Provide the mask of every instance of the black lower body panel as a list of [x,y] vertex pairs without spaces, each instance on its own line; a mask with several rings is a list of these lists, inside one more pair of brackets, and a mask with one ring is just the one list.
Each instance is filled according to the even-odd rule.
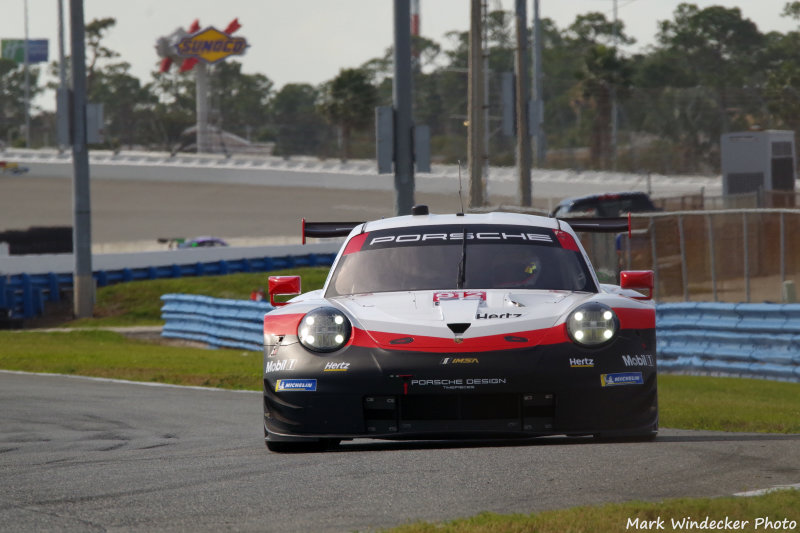
[[292,363],[265,365],[265,369],[282,368],[281,372],[264,371],[264,402],[265,430],[277,437],[357,438],[368,437],[387,439],[517,437],[552,435],[595,435],[648,436],[658,430],[656,359],[649,336],[638,334],[627,341],[623,338],[601,350],[583,351],[572,344],[542,347],[530,350],[467,354],[454,358],[448,355],[414,352],[393,352],[355,348],[329,356],[310,355],[296,344],[268,350],[267,362],[286,359]]

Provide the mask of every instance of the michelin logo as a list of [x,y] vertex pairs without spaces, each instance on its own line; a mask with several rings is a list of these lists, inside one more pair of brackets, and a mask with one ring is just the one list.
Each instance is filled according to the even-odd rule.
[[276,383],[275,392],[283,391],[317,391],[317,379],[279,379]]
[[625,373],[601,374],[601,386],[603,387],[627,385],[640,385],[644,383],[642,372],[627,372]]

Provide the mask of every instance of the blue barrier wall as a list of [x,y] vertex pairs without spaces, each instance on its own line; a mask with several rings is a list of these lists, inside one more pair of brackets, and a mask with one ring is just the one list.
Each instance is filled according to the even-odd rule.
[[253,301],[213,298],[199,295],[167,294],[161,297],[163,303],[161,311],[165,324],[162,330],[163,337],[196,341],[205,343],[213,347],[223,347],[259,351],[263,349],[263,316],[273,308],[267,301]]
[[[658,364],[660,371],[723,375],[791,381],[800,381],[800,304],[784,304],[668,303],[657,305],[656,316]],[[256,351],[263,350],[263,315],[273,308],[268,303],[217,299],[202,296],[171,294],[163,296],[162,318],[166,321],[162,336],[198,341],[217,347],[233,347]]]
[[[97,270],[93,275],[98,287],[125,282],[163,278],[173,278],[210,275],[221,275],[245,272],[263,272],[300,267],[331,266],[336,256],[335,252],[319,254],[291,255],[279,257],[268,257],[168,265],[155,267],[125,268],[114,270]],[[43,314],[47,302],[57,302],[61,297],[61,291],[72,290],[73,280],[71,273],[58,274],[50,273],[37,275],[21,274],[0,277],[0,313],[4,310],[10,318],[27,319]]]
[[658,365],[665,371],[749,377],[800,382],[800,304],[712,303],[697,303],[685,302],[658,304],[656,311]]

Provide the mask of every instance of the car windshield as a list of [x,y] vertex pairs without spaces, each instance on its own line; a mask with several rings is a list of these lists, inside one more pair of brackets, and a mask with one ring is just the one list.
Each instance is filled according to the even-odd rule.
[[[365,293],[400,291],[466,289],[529,289],[598,292],[581,252],[562,248],[552,229],[515,226],[454,226],[427,226],[377,231],[356,236],[349,242],[330,279],[326,293],[326,297]],[[465,267],[462,285],[459,273],[463,256]],[[464,248],[464,234],[467,238]]]

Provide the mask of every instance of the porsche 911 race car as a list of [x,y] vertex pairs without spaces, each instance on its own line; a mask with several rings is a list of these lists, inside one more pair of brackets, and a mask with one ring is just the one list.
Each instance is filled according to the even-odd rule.
[[304,223],[303,235],[321,237],[347,235],[322,289],[297,296],[283,304],[274,301],[277,294],[300,294],[300,279],[294,276],[270,277],[270,299],[277,307],[264,317],[264,424],[266,445],[275,452],[314,446],[321,447],[351,438],[413,439],[534,437],[548,435],[592,435],[598,437],[654,438],[658,428],[655,311],[651,298],[654,277],[651,271],[622,272],[620,286],[600,284],[575,231],[621,231],[628,226],[625,219],[583,219],[570,221],[513,213],[431,215],[424,206],[416,206],[412,215],[360,223]]

